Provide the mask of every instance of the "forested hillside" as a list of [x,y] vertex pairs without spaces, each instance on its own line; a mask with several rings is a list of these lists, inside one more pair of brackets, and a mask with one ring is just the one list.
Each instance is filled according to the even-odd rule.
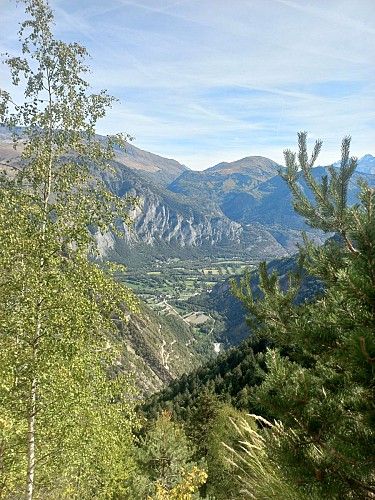
[[141,302],[138,302],[137,311],[129,314],[128,322],[118,322],[116,337],[120,344],[121,364],[133,374],[134,384],[141,396],[149,395],[160,389],[167,383],[179,376],[199,366],[211,356],[213,351],[211,344],[208,340],[193,334],[191,328],[175,315],[165,316],[158,315]]
[[[198,308],[203,307],[211,313],[215,318],[216,324],[215,337],[217,341],[223,343],[224,347],[229,347],[237,345],[248,337],[250,333],[249,327],[245,320],[246,311],[242,302],[231,292],[232,288],[232,283],[234,279],[239,283],[244,276],[242,272],[237,278],[228,278],[215,285],[209,293],[197,295],[190,298],[188,302]],[[285,291],[288,287],[290,273],[296,272],[298,265],[298,254],[288,258],[273,260],[267,263],[267,272],[271,273],[274,272],[278,273],[281,288]],[[323,285],[321,281],[305,273],[303,281],[295,299],[296,304],[312,299],[323,290]],[[262,295],[259,285],[259,273],[256,268],[251,274],[250,284],[253,294],[258,297]]]
[[[207,400],[221,401],[252,413],[259,426],[256,432],[253,423],[245,418],[237,420],[236,428],[242,444],[241,450],[229,442],[225,447],[238,474],[244,498],[371,498],[375,489],[373,474],[374,446],[374,421],[375,299],[374,290],[375,192],[362,180],[358,205],[347,207],[347,188],[356,166],[356,158],[349,158],[350,137],[343,140],[340,170],[330,169],[330,176],[318,183],[310,172],[322,145],[317,141],[310,161],[307,155],[306,134],[300,132],[298,157],[290,151],[285,152],[287,168],[284,178],[293,194],[295,209],[312,225],[339,235],[321,247],[305,241],[305,248],[301,248],[298,264],[289,275],[288,285],[263,263],[259,268],[259,293],[251,287],[251,275],[247,274],[240,284],[233,282],[233,292],[243,302],[253,334],[248,340],[194,373],[175,382],[145,405],[143,410],[149,418],[155,418],[160,408],[168,408],[178,421],[182,421],[194,440],[194,424],[197,413],[204,414],[200,401],[203,393]],[[302,302],[298,299],[305,276],[314,277],[324,285],[315,298]],[[314,196],[312,203],[296,182],[302,175]]]
[[[374,497],[375,401],[375,201],[374,176],[355,174],[358,160],[350,155],[350,136],[342,140],[340,165],[314,170],[323,143],[319,139],[309,157],[306,133],[298,133],[298,152],[284,151],[285,169],[260,156],[218,165],[199,176],[202,203],[187,204],[186,189],[197,202],[198,190],[190,182],[196,176],[180,164],[132,148],[125,154],[127,136],[98,137],[95,126],[116,100],[105,91],[93,94],[87,81],[86,48],[59,40],[53,35],[54,17],[47,0],[23,0],[26,19],[19,25],[20,54],[4,56],[14,93],[0,89],[0,124],[8,145],[1,160],[0,193],[0,499],[66,499],[213,500],[263,499],[361,499]],[[212,353],[213,330],[199,331],[163,298],[164,313],[150,310],[124,282],[126,257],[150,244],[156,252],[165,247],[179,254],[175,261],[159,254],[157,265],[167,261],[176,272],[184,255],[207,256],[213,247],[219,256],[236,241],[243,257],[258,248],[255,261],[280,249],[287,254],[297,240],[302,243],[296,256],[258,265],[258,270],[217,285],[207,295],[189,294],[190,305],[206,303],[212,314],[219,308],[225,329],[220,342],[234,347],[205,363]],[[273,210],[282,205],[287,221],[280,217],[267,229],[266,199]],[[224,258],[221,263],[227,269],[242,269],[242,265]],[[217,193],[209,193],[207,178],[216,183]],[[220,269],[202,267],[199,272],[212,275]],[[295,236],[302,226],[309,234]],[[242,200],[233,212],[231,202]],[[264,242],[273,243],[266,252]]]

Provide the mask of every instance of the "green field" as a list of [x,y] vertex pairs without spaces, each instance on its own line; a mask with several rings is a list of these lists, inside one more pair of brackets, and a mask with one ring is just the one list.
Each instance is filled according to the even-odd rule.
[[155,297],[155,302],[163,298],[173,299],[173,301],[185,300],[191,296],[204,292],[210,289],[219,282],[229,277],[243,273],[246,267],[254,267],[254,263],[241,260],[211,259],[206,258],[201,261],[194,260],[178,261],[178,266],[176,266],[176,259],[171,259],[161,264],[146,266],[142,268],[128,269],[122,280],[137,292],[141,297],[149,300],[151,296]]
[[[194,301],[190,302],[189,299],[211,290],[214,286],[227,278],[237,276],[243,273],[245,268],[255,268],[255,262],[246,262],[243,260],[206,258],[199,260],[192,260],[168,259],[162,262],[140,267],[128,268],[125,274],[120,277],[123,282],[134,290],[149,306],[160,314],[177,314],[183,317],[189,314],[198,313],[197,307],[193,305]],[[192,328],[204,335],[214,331],[215,320],[211,317],[206,322],[194,321],[190,322]],[[204,304],[198,309],[209,317],[210,311],[205,309]]]

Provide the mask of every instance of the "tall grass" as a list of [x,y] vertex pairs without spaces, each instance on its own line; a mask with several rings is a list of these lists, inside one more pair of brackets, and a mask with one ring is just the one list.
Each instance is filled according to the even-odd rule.
[[[238,446],[232,447],[224,443],[223,444],[227,449],[229,453],[227,458],[228,462],[232,464],[236,472],[236,476],[242,485],[241,494],[243,499],[270,500],[301,500],[305,497],[285,480],[280,466],[272,458],[272,451],[271,442],[277,440],[277,436],[283,431],[282,424],[277,422],[273,424],[259,416],[253,415],[249,415],[250,418],[242,418],[237,421],[231,420],[238,433],[239,437]],[[257,425],[260,424],[261,428]]]

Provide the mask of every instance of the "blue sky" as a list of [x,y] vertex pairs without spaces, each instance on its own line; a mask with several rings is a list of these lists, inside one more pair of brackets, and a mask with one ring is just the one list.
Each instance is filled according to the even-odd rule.
[[[95,91],[104,88],[121,100],[98,125],[98,133],[126,132],[135,137],[134,144],[143,149],[177,160],[194,169],[203,169],[223,161],[232,161],[249,155],[262,155],[282,163],[284,148],[296,149],[296,133],[301,130],[308,130],[311,147],[316,137],[325,141],[318,164],[332,163],[339,158],[341,139],[346,135],[352,135],[352,154],[360,157],[367,153],[375,154],[375,0],[83,0],[50,0],[56,22],[55,35],[66,41],[77,41],[88,48],[92,58],[89,63],[93,72],[90,79]],[[23,7],[14,0],[0,0],[0,52],[8,51],[14,53],[18,50],[17,38],[18,22],[24,18]],[[6,66],[0,67],[0,87],[10,89]]]

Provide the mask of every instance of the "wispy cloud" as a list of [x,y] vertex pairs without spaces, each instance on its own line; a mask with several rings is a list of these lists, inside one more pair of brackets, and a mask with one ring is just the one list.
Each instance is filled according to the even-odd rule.
[[313,3],[300,3],[290,0],[275,0],[276,2],[301,12],[306,15],[316,17],[328,21],[337,25],[341,24],[343,27],[357,30],[375,35],[375,31],[374,27],[365,22],[357,19],[357,16],[354,17],[350,16],[349,12],[357,13],[361,9],[360,16],[365,19],[363,10],[368,11],[370,16],[373,16],[373,6],[371,1],[363,2],[363,0],[355,6],[356,5],[349,1],[334,1],[328,4],[320,1]]
[[[50,0],[56,15],[56,34],[67,40],[77,40],[88,48],[91,54],[92,82],[94,89],[106,88],[122,100],[98,126],[101,133],[125,130],[137,138],[136,145],[162,155],[175,158],[193,168],[204,168],[224,160],[232,160],[252,154],[264,155],[281,162],[283,148],[295,147],[297,130],[308,130],[313,138],[320,136],[325,141],[321,163],[330,163],[338,158],[341,138],[350,133],[353,137],[353,153],[359,156],[373,151],[373,135],[375,116],[375,3],[368,0],[317,0],[310,2],[291,0],[255,0],[251,2],[218,0],[108,0],[104,3],[89,0]],[[0,0],[6,11],[6,21],[0,21],[3,35],[0,45],[2,51],[16,46],[16,24],[22,11],[8,0]],[[6,78],[0,66],[0,79]]]

